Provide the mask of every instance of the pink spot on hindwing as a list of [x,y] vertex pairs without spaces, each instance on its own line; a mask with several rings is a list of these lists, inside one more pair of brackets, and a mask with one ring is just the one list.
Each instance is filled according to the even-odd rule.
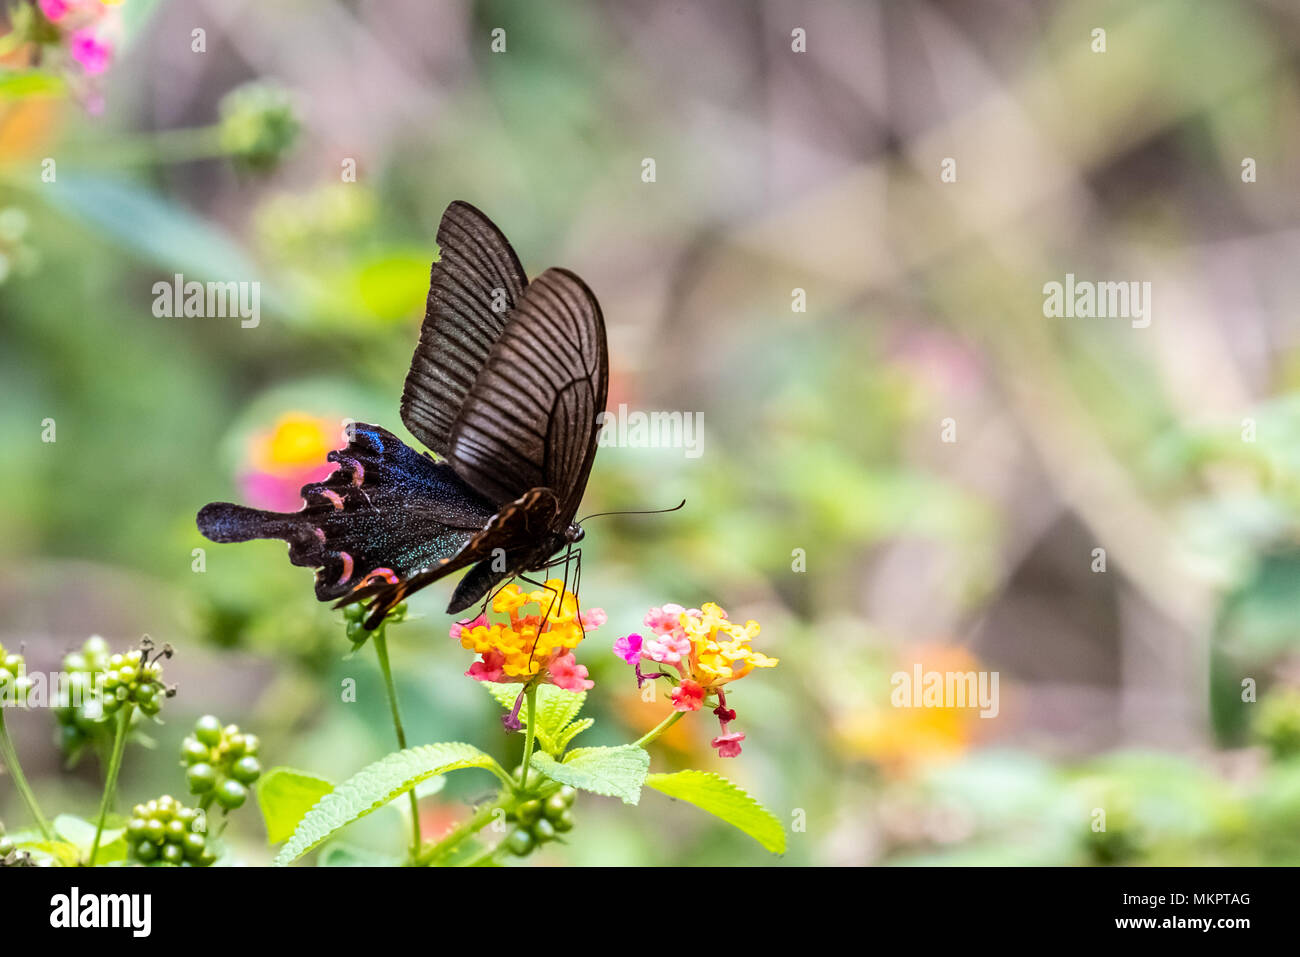
[[381,578],[385,580],[390,584],[397,584],[399,580],[399,576],[391,569],[386,567],[382,567],[372,571],[366,575],[361,584],[366,584],[377,578]]

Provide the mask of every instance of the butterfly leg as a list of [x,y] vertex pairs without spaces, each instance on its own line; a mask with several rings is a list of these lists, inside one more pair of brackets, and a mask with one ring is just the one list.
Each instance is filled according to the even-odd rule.
[[562,600],[562,592],[556,590],[544,582],[540,582],[521,574],[518,578],[525,582],[542,588],[550,592],[552,597],[550,601],[539,625],[539,632],[545,628],[556,602]]
[[480,608],[479,616],[485,615],[491,603],[500,592],[506,587],[513,582],[513,578],[510,578],[488,594]]
[[[539,582],[522,574],[518,576],[524,582],[544,588],[552,593],[551,600],[538,626],[538,634],[547,627],[550,615],[557,601],[562,601],[563,593],[556,590],[544,582]],[[530,653],[529,664],[530,666],[535,654],[536,646],[534,642],[534,648]],[[542,568],[551,567],[549,563]]]

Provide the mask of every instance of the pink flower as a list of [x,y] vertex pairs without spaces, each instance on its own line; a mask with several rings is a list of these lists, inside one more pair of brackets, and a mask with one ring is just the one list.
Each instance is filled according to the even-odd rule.
[[647,642],[644,651],[645,656],[657,662],[677,665],[685,655],[689,655],[692,646],[690,640],[682,633],[681,635],[665,635]]
[[67,0],[39,0],[39,6],[46,19],[53,23],[57,23],[70,11],[72,4]]
[[614,653],[630,664],[637,664],[641,656],[643,640],[639,634],[633,633],[615,640],[613,647]]
[[550,683],[564,690],[575,692],[587,691],[594,686],[594,681],[588,679],[588,668],[584,665],[578,665],[572,651],[552,658],[549,663],[548,668]]
[[704,696],[704,689],[699,684],[687,678],[671,691],[671,697],[676,710],[682,712],[690,712],[699,710],[703,706]]
[[644,624],[653,631],[659,634],[665,634],[681,630],[679,617],[685,610],[683,606],[673,603],[669,603],[659,607],[652,607],[647,613],[644,619]]
[[455,622],[450,626],[450,636],[453,640],[460,641],[462,629],[472,629],[478,627],[486,627],[488,623],[486,613],[482,613],[477,618],[470,620],[468,619]]
[[593,629],[604,625],[608,619],[606,612],[601,608],[593,608],[582,612],[580,618],[582,626],[584,629]]
[[719,757],[728,758],[738,757],[742,750],[740,742],[744,740],[745,734],[741,732],[733,732],[720,735],[711,740],[711,746],[718,750]]
[[503,670],[506,658],[503,653],[493,651],[482,652],[482,660],[473,662],[465,675],[476,680],[487,682],[508,682],[512,679],[506,677]]
[[112,47],[108,42],[97,39],[91,29],[83,28],[72,33],[69,50],[72,56],[82,67],[87,75],[96,75],[102,73],[108,68],[112,55]]

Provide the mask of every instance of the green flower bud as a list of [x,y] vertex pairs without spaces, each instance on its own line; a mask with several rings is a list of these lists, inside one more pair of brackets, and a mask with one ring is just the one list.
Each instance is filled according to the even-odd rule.
[[210,757],[209,748],[192,736],[188,736],[183,740],[181,751],[183,760],[188,764],[194,764],[208,761]]
[[232,779],[226,779],[219,784],[214,792],[218,803],[227,810],[232,810],[242,805],[247,797],[247,790],[244,785]]
[[232,777],[244,784],[251,784],[257,780],[261,773],[261,767],[257,759],[250,756],[246,756],[236,761],[231,770]]
[[204,794],[212,790],[216,785],[219,776],[217,770],[210,764],[202,762],[190,766],[186,773],[187,782],[191,793],[198,794]]
[[544,817],[536,822],[533,826],[532,831],[539,843],[544,843],[554,839],[556,835],[556,829],[550,820]]
[[506,838],[506,845],[509,851],[516,856],[523,857],[530,853],[535,846],[535,838],[531,832],[523,828],[517,828]]
[[209,747],[216,746],[222,739],[222,727],[220,722],[214,715],[206,715],[199,718],[195,725],[194,735],[200,742]]
[[516,811],[516,817],[519,822],[526,826],[530,826],[536,822],[541,816],[543,809],[542,802],[535,800],[529,800],[519,805]]
[[226,94],[220,102],[219,141],[222,149],[251,168],[265,170],[274,167],[292,147],[299,133],[300,125],[296,110],[288,91],[272,83],[254,82],[239,87]]

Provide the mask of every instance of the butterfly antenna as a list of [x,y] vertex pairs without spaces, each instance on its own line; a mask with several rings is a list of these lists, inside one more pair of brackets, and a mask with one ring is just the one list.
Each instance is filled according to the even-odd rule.
[[684,499],[676,506],[661,509],[639,510],[620,510],[595,513],[584,517],[576,523],[580,525],[588,520],[592,518],[613,515],[648,514],[657,514],[673,512],[682,509],[686,503],[686,499]]

